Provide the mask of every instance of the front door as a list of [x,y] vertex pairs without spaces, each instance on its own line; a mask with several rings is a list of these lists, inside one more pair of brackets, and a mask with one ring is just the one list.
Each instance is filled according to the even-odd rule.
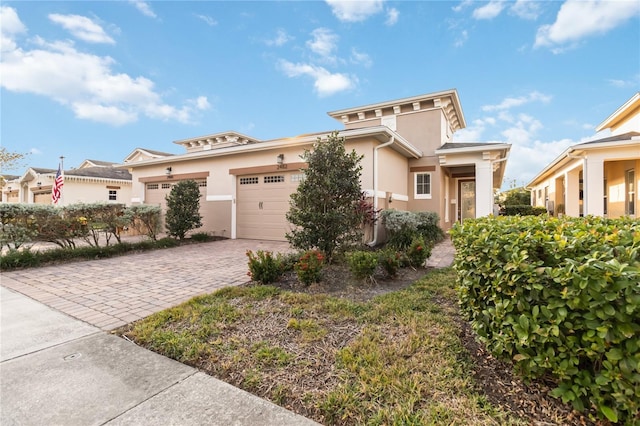
[[461,222],[467,219],[474,219],[476,216],[475,203],[475,180],[460,180],[458,191],[459,195],[458,214]]

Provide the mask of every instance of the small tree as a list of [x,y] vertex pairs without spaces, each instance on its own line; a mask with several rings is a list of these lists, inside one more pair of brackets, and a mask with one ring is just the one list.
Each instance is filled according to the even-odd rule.
[[353,150],[347,154],[344,144],[344,138],[338,136],[338,132],[333,132],[324,141],[318,138],[311,151],[305,150],[301,158],[308,163],[308,169],[304,170],[305,178],[299,185],[296,192],[291,195],[290,208],[286,219],[296,226],[287,236],[288,242],[297,249],[306,250],[317,248],[324,253],[329,262],[335,250],[357,243],[361,240],[361,226],[363,215],[358,206],[361,199],[360,179],[362,168],[360,164],[362,157]]
[[198,185],[194,180],[186,180],[176,183],[172,188],[170,194],[166,196],[167,206],[165,225],[169,235],[182,240],[188,231],[198,228],[202,226],[202,217],[199,212],[200,204],[199,200],[201,196]]

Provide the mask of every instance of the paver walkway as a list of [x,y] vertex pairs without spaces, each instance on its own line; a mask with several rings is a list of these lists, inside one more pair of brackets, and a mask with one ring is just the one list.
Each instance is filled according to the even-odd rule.
[[93,261],[79,262],[15,271],[3,272],[0,276],[0,284],[4,287],[14,290],[66,314],[105,330],[114,329],[190,299],[195,296],[209,293],[224,287],[242,284],[248,281],[246,250],[267,250],[282,252],[290,250],[288,242],[282,242],[230,239],[206,243],[202,243]]

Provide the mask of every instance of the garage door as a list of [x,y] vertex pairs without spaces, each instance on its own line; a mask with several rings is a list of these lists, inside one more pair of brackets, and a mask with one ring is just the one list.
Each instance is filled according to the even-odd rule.
[[294,172],[260,175],[242,176],[237,178],[237,204],[236,208],[237,238],[285,241],[287,232],[292,228],[286,218],[286,214],[289,209],[290,194],[294,192],[303,175],[298,171]]
[[[175,181],[171,183],[166,182],[158,183],[146,183],[145,200],[145,204],[160,206],[161,208],[161,223],[164,223],[166,211],[166,196],[170,194],[172,186],[178,181]],[[200,201],[201,213],[202,215],[202,208],[204,201],[206,198],[206,179],[191,179],[198,183],[201,195]],[[163,224],[162,231],[166,230],[165,229]]]
[[35,193],[34,196],[34,203],[37,204],[51,204],[52,202],[52,196],[51,192],[44,192],[42,193]]

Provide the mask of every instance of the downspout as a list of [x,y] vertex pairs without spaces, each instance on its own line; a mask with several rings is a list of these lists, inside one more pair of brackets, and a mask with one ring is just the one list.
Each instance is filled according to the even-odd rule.
[[[395,137],[391,136],[388,142],[382,144],[374,148],[373,163],[373,177],[374,181],[373,190],[374,194],[373,195],[374,198],[373,203],[374,212],[378,211],[378,150],[385,147],[392,145],[395,141]],[[378,222],[377,219],[374,223],[374,231],[373,240],[367,244],[371,247],[377,246],[378,226]]]

